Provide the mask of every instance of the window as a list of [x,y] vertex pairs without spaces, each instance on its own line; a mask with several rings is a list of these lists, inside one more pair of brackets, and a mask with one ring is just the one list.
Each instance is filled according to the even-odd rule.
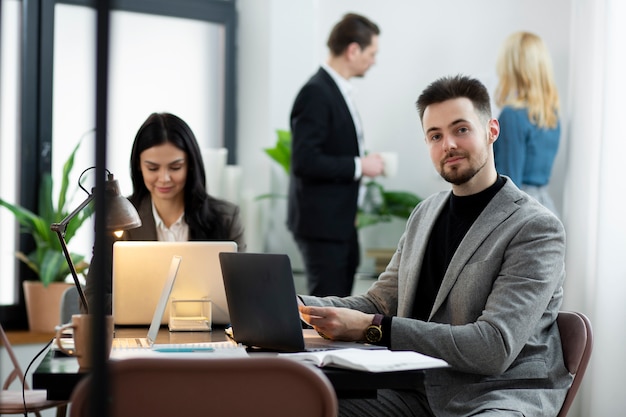
[[[139,126],[152,111],[167,111],[179,115],[191,125],[202,147],[227,147],[229,163],[235,163],[235,32],[236,16],[234,0],[154,0],[147,2],[117,0],[110,16],[110,62],[109,85],[108,169],[120,180],[122,192],[130,193],[129,167],[130,145]],[[92,0],[58,0],[54,2],[24,2],[16,0],[1,0],[2,4],[2,113],[1,170],[2,178],[17,178],[21,181],[13,190],[6,180],[1,182],[0,194],[7,200],[20,201],[27,207],[36,207],[36,193],[42,173],[50,171],[57,176],[73,146],[83,137],[70,185],[76,185],[79,174],[86,168],[94,165],[96,16]],[[15,266],[14,247],[23,247],[25,243],[13,244],[12,239],[3,239],[0,245],[0,296],[5,297],[0,303],[19,304],[20,280],[25,278],[24,266],[9,271],[10,264]],[[72,251],[89,255],[93,241],[92,227],[86,223],[70,245]],[[0,212],[3,234],[15,225],[15,219],[9,214]],[[70,209],[86,198],[78,189]],[[12,85],[16,92],[11,96],[4,83]],[[5,164],[4,155],[16,165]],[[9,118],[15,122],[12,133]],[[12,70],[4,70],[7,65],[13,65]],[[23,51],[14,51],[24,44]],[[0,316],[7,313],[0,308]]]
[[[21,39],[20,32],[21,10],[21,2],[16,0],[1,0],[0,45],[0,99],[0,165],[0,195],[5,201],[13,202],[17,200],[17,171],[16,156],[19,151],[19,121],[20,49]],[[6,209],[0,207],[0,229],[3,235],[0,241],[0,305],[11,305],[16,303],[18,299],[18,288],[17,281],[13,279],[16,269],[16,262],[15,253],[17,240],[11,237],[16,237],[16,226],[15,217]]]

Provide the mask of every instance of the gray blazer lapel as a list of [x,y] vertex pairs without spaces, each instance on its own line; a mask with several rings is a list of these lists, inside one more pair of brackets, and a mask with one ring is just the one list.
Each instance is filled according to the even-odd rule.
[[431,318],[444,301],[459,277],[462,270],[469,262],[469,260],[475,252],[483,243],[493,230],[520,207],[515,203],[521,197],[516,187],[512,186],[512,180],[508,179],[504,186],[492,199],[468,231],[466,237],[471,235],[470,239],[464,238],[461,242],[452,259],[443,279],[432,309],[429,318]]
[[146,196],[140,203],[137,208],[138,213],[142,221],[142,226],[136,229],[131,229],[124,233],[124,240],[139,241],[157,241],[157,236],[156,227],[152,210],[152,204],[150,196]]

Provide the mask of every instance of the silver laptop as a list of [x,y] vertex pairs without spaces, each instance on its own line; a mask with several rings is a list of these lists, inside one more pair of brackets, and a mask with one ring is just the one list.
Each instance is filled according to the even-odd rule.
[[232,324],[232,336],[236,342],[252,347],[276,351],[291,352],[349,348],[386,349],[384,347],[354,342],[345,342],[326,340],[310,329],[303,330],[303,326],[298,309],[295,289],[290,261],[287,255],[280,254],[242,253],[221,253],[219,255]]
[[[219,252],[237,252],[236,242],[200,242],[196,241],[180,242],[145,241],[117,241],[113,248],[112,301],[112,311],[115,325],[134,325],[145,326],[150,324],[166,278],[165,273],[173,256],[180,256],[184,259],[169,299],[187,300],[192,299],[210,299],[212,324],[222,325],[229,324],[230,320],[218,256]],[[160,318],[162,324],[167,324],[169,317],[170,302],[166,306],[165,314]]]
[[211,343],[175,344],[155,344],[156,339],[161,325],[161,319],[164,315],[169,298],[175,283],[178,272],[179,272],[182,258],[179,256],[173,256],[171,260],[170,267],[155,310],[153,316],[146,338],[114,338],[112,348],[116,350],[127,349],[150,349],[158,351],[171,352],[195,352],[204,350],[209,351],[213,351],[213,347]]

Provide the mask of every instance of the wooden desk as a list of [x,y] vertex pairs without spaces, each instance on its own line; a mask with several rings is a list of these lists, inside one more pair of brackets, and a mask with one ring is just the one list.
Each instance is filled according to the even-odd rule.
[[[422,371],[410,371],[379,373],[373,373],[332,368],[321,368],[334,387],[338,397],[345,398],[355,398],[374,397],[377,389],[387,388],[396,389],[410,389],[416,386],[423,377]],[[32,376],[33,389],[47,389],[47,398],[51,400],[68,400],[76,384],[89,372],[80,370],[76,358],[62,356],[50,349]],[[156,343],[218,342],[227,339],[222,329],[215,329],[211,332],[170,332],[165,328],[161,328]],[[147,329],[134,329],[116,329],[116,337],[144,337],[147,333]]]
[[22,345],[27,344],[44,344],[50,341],[54,337],[54,333],[50,332],[43,333],[37,332],[33,332],[26,330],[5,330],[8,339],[12,346]]

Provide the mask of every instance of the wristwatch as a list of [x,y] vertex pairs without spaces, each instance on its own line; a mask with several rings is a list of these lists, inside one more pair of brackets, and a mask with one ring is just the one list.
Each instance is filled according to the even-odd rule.
[[381,314],[375,314],[371,325],[366,328],[365,334],[365,338],[367,342],[372,343],[376,343],[381,341],[382,337],[382,328],[381,324],[384,316]]

